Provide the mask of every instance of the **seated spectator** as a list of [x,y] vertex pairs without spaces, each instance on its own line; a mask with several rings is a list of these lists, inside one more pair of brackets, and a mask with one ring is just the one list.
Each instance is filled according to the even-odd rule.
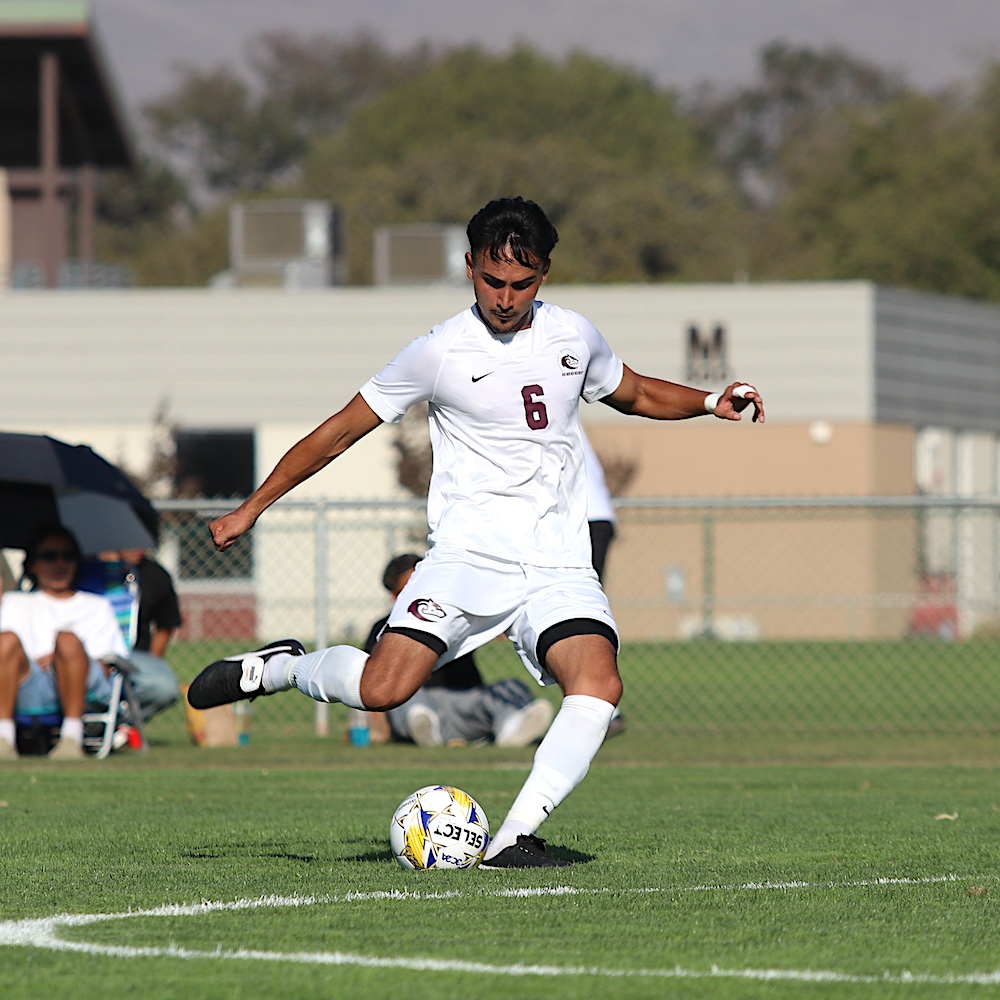
[[135,644],[128,657],[133,669],[128,674],[139,704],[144,721],[176,702],[180,697],[179,684],[165,656],[168,645],[182,622],[178,598],[171,578],[167,570],[147,555],[142,548],[122,550],[118,555],[126,570],[135,574],[139,593],[138,623]]
[[110,695],[110,681],[102,657],[126,655],[126,647],[113,608],[105,598],[74,589],[81,554],[75,537],[60,525],[40,529],[26,550],[25,575],[34,588],[27,592],[5,592],[0,600],[0,760],[17,758],[14,710],[42,713],[61,709],[63,717],[59,737],[48,757],[59,760],[76,760],[84,758],[82,717],[87,700],[105,702]]
[[[523,747],[539,740],[547,730],[554,713],[551,703],[543,699],[535,699],[526,685],[515,678],[485,685],[471,653],[451,661],[436,669],[431,678],[408,702],[385,713],[394,739],[413,742],[421,746],[464,745],[492,742],[499,746]],[[395,600],[422,557],[415,554],[403,554],[390,561],[383,574],[383,584]],[[384,617],[373,626],[365,645],[366,651],[371,651],[388,618]]]

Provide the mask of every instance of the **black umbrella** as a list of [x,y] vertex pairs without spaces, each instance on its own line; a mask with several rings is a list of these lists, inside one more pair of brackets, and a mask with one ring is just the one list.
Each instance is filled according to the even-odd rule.
[[85,445],[74,446],[47,436],[0,432],[0,548],[25,548],[38,528],[48,523],[58,522],[74,533],[85,555],[107,550],[153,546],[157,537],[158,515],[149,501],[120,470]]

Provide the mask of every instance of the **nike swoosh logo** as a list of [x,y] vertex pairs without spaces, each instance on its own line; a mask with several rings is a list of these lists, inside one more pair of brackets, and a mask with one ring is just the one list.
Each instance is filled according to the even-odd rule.
[[472,376],[471,379],[472,383],[475,383],[487,377],[494,372],[489,372],[479,376]]

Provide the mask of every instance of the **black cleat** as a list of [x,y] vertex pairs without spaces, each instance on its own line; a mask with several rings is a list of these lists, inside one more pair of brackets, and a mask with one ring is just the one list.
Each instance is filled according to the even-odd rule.
[[250,700],[272,693],[262,690],[263,666],[273,655],[283,653],[299,657],[306,652],[302,643],[295,639],[286,639],[270,643],[258,650],[234,655],[215,662],[206,667],[190,684],[187,695],[189,703],[196,709],[205,709],[242,700]]
[[533,835],[519,835],[515,844],[504,849],[493,857],[480,863],[479,868],[486,869],[530,868],[541,867],[558,867],[570,865],[572,862],[556,859],[546,850],[545,841]]

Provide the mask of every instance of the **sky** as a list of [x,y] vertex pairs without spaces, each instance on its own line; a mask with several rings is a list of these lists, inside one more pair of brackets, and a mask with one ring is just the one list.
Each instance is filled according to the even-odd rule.
[[913,85],[930,90],[975,78],[984,64],[1000,58],[1000,0],[616,0],[277,0],[89,0],[108,64],[126,106],[132,111],[170,89],[178,61],[207,67],[223,63],[239,67],[247,43],[261,32],[278,29],[305,35],[324,33],[346,37],[366,28],[393,50],[402,50],[423,39],[441,46],[472,42],[501,53],[522,40],[555,57],[580,49],[641,70],[661,84],[686,90],[705,80],[725,88],[754,80],[761,46],[776,39],[817,48],[835,45],[884,68],[898,71]]

